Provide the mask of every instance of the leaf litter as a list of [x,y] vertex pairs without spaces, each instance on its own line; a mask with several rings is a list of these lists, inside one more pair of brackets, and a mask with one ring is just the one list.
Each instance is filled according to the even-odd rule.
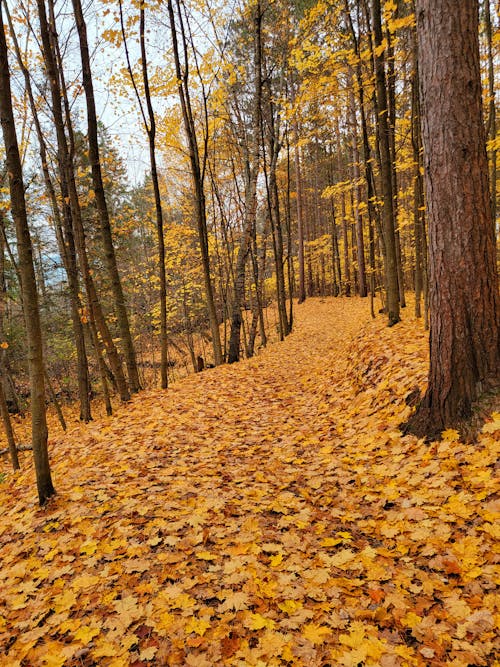
[[493,412],[473,445],[460,442],[457,432],[447,430],[440,441],[427,444],[397,430],[411,411],[404,398],[426,382],[427,338],[420,323],[407,314],[404,322],[393,328],[369,319],[368,304],[360,299],[313,299],[298,307],[296,331],[284,342],[270,347],[253,359],[207,371],[178,382],[167,391],[144,391],[110,417],[85,425],[74,422],[66,435],[50,437],[50,450],[57,495],[43,510],[35,504],[32,466],[26,454],[21,474],[8,473],[0,491],[3,514],[0,526],[0,665],[8,667],[173,666],[315,666],[499,665],[498,539],[500,532],[497,469],[500,415]]

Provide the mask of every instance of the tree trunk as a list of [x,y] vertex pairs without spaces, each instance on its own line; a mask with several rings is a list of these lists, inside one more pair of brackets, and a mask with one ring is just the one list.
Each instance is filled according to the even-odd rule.
[[[27,68],[23,60],[9,12],[6,7],[7,17],[18,63],[24,77],[26,91],[28,95],[30,107],[36,130],[45,185],[50,202],[53,215],[57,242],[68,280],[68,286],[72,326],[77,356],[77,367],[78,391],[80,406],[80,420],[87,422],[92,419],[91,412],[90,398],[91,390],[83,326],[81,319],[82,306],[79,294],[79,281],[74,238],[70,223],[66,228],[66,239],[63,235],[63,225],[52,179],[49,172],[47,151],[45,139],[41,127],[31,84],[31,79]],[[63,206],[70,207],[66,201]]]
[[95,201],[99,218],[106,268],[110,279],[118,325],[123,348],[128,375],[129,384],[131,392],[137,392],[141,389],[129,322],[126,304],[116,260],[108,209],[103,183],[99,151],[98,134],[98,127],[86,27],[80,0],[72,0],[76,24],[79,36],[83,86],[85,91],[87,111],[89,158]]
[[[81,271],[87,295],[89,307],[103,340],[122,401],[128,401],[130,396],[119,356],[108,327],[100,304],[88,261],[82,217],[75,179],[73,162],[74,156],[74,141],[68,101],[62,75],[57,69],[56,60],[57,46],[54,15],[51,10],[52,33],[50,33],[45,8],[44,0],[37,0],[43,56],[51,93],[52,111],[57,139],[57,157],[60,176],[60,185],[63,204],[63,221],[65,237],[65,245],[70,245],[73,238],[78,254]],[[69,146],[66,138],[61,101],[64,100],[66,113],[66,124],[69,135]],[[50,10],[54,9],[50,3]]]
[[435,437],[445,428],[457,426],[471,415],[471,404],[487,387],[498,386],[500,365],[499,341],[499,301],[494,229],[488,187],[488,171],[482,110],[478,31],[478,0],[473,0],[416,0],[423,146],[429,227],[430,367],[427,392],[406,428],[419,436]]
[[[396,74],[394,64],[394,48],[392,43],[390,30],[386,29],[387,49],[387,57],[388,69],[387,78],[388,116],[389,144],[391,159],[392,187],[393,201],[393,213],[395,233],[396,256],[397,268],[399,301],[401,308],[406,307],[404,284],[404,270],[403,272],[404,259],[401,247],[401,241],[398,223],[398,211],[399,207],[398,188],[398,183],[396,163],[396,144],[395,140],[396,136],[395,130],[396,126]],[[396,5],[395,16],[396,18],[398,13],[398,8]]]
[[415,317],[421,317],[421,302],[424,289],[424,277],[426,273],[425,259],[426,255],[424,240],[425,228],[423,179],[421,171],[422,164],[421,143],[419,98],[418,89],[418,64],[416,38],[415,33],[415,43],[413,49],[413,72],[411,86],[412,94],[411,124],[413,157],[415,164],[414,187],[414,212],[413,216],[414,222],[415,264],[414,282],[415,296]]
[[392,176],[387,97],[385,69],[382,42],[381,7],[380,0],[373,0],[374,60],[376,87],[376,113],[381,160],[381,175],[383,202],[383,228],[385,252],[386,298],[386,307],[389,326],[393,326],[400,321],[397,264],[393,198]]
[[[488,63],[488,111],[487,136],[493,143],[497,138],[496,106],[495,101],[495,85],[494,66],[493,45],[492,28],[490,6],[490,0],[484,0],[485,16],[485,27],[487,43]],[[494,221],[496,220],[497,202],[497,149],[494,144],[490,151],[490,188],[492,215]]]
[[128,71],[140,109],[149,144],[151,175],[155,204],[157,236],[159,275],[160,307],[160,380],[162,389],[166,389],[168,385],[168,348],[167,325],[167,300],[163,211],[160,192],[156,156],[156,121],[151,99],[145,40],[145,4],[141,2],[140,9],[139,28],[142,77],[147,113],[147,118],[130,61],[126,32],[123,17],[121,0],[119,4],[122,36],[125,49]]
[[295,167],[296,189],[297,230],[298,238],[298,257],[299,283],[298,304],[304,302],[306,298],[305,281],[304,241],[303,199],[302,186],[302,179],[300,159],[300,150],[298,144],[298,125],[296,120],[294,126],[295,132],[294,163]]
[[47,441],[48,436],[45,403],[44,370],[42,337],[30,233],[27,219],[22,168],[19,152],[12,106],[9,69],[6,40],[3,25],[3,17],[0,3],[0,116],[6,154],[6,162],[8,174],[12,214],[15,223],[23,307],[28,347],[28,359],[30,379],[32,423],[32,442],[39,502],[42,506],[55,492],[52,481],[48,454]]
[[[0,414],[2,418],[7,439],[9,454],[11,458],[12,465],[14,470],[19,470],[20,466],[16,444],[10,416],[5,394],[3,384],[3,379],[1,367],[1,358],[0,361]],[[0,354],[3,358],[3,350],[0,350]]]
[[[168,0],[167,4],[178,89],[182,112],[184,128],[188,141],[193,188],[204,278],[205,294],[212,338],[212,343],[215,366],[223,363],[219,326],[219,322],[215,305],[214,293],[210,269],[210,265],[204,184],[205,170],[200,163],[200,155],[195,125],[191,105],[189,86],[189,69],[187,57],[187,43],[182,24],[181,29],[182,46],[184,53],[184,67],[181,66],[178,37],[172,0]],[[205,127],[205,147],[206,149],[208,127]],[[176,0],[176,7],[180,15],[180,5]],[[204,165],[206,158],[206,150],[202,160]]]
[[367,296],[367,288],[365,258],[363,227],[362,216],[360,212],[361,199],[360,169],[359,164],[360,158],[358,144],[358,135],[357,118],[353,93],[350,89],[349,96],[352,132],[353,170],[354,187],[355,195],[355,205],[354,212],[356,235],[357,255],[359,294],[362,298]]
[[245,204],[243,230],[236,261],[231,318],[231,327],[229,341],[228,364],[238,361],[240,357],[240,336],[242,320],[241,313],[241,308],[244,301],[246,261],[250,250],[256,222],[257,198],[257,182],[259,170],[262,82],[261,67],[262,42],[261,44],[262,18],[260,0],[257,0],[253,12],[253,56],[254,84],[252,110],[252,127],[250,141],[250,145],[247,150],[246,164]]

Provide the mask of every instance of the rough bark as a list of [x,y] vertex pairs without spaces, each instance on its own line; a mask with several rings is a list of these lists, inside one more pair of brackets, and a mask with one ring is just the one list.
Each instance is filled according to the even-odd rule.
[[456,3],[451,0],[416,0],[423,147],[429,231],[430,367],[427,391],[407,429],[420,436],[435,437],[442,429],[456,426],[471,416],[471,404],[487,387],[498,386],[500,365],[499,341],[499,301],[494,232],[488,188],[488,171],[482,110],[478,34],[478,0],[466,0]]

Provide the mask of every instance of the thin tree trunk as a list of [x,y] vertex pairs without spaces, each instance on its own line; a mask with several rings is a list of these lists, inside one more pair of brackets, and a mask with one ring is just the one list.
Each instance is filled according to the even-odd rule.
[[487,41],[488,65],[488,111],[487,136],[493,144],[490,150],[490,190],[492,214],[493,220],[496,221],[497,201],[497,149],[494,143],[497,138],[496,105],[495,102],[495,76],[494,67],[493,44],[492,28],[490,6],[490,0],[484,0],[486,37]]
[[45,369],[44,375],[45,381],[49,396],[51,401],[54,405],[58,419],[63,430],[63,431],[67,431],[67,427],[63,412],[59,401],[56,395],[51,382],[48,374]]
[[393,200],[392,174],[389,132],[386,81],[382,40],[381,7],[380,0],[373,0],[373,13],[374,47],[373,56],[375,69],[376,89],[376,111],[381,159],[381,177],[383,200],[383,223],[385,254],[386,295],[387,300],[386,307],[389,326],[393,326],[400,321],[396,247]]
[[[53,33],[50,32],[46,14],[44,0],[37,0],[43,56],[51,92],[52,110],[57,139],[57,154],[63,209],[63,221],[65,228],[66,243],[70,243],[70,239],[74,238],[90,310],[102,337],[117,384],[121,400],[128,401],[130,396],[120,359],[105,319],[98,297],[87,256],[85,237],[79,199],[76,186],[74,168],[74,155],[75,147],[68,101],[62,71],[58,71],[56,64],[56,56],[58,49],[55,31],[55,20],[50,3]],[[66,137],[61,102],[64,101],[66,114],[66,125],[69,135],[69,148]]]
[[[195,125],[191,105],[189,89],[189,73],[187,49],[187,43],[182,24],[181,28],[182,46],[184,54],[184,71],[181,66],[178,37],[172,0],[168,0],[167,6],[168,10],[179,96],[182,112],[184,128],[188,141],[194,196],[203,270],[206,301],[209,318],[215,366],[223,363],[219,326],[215,304],[214,293],[210,269],[210,263],[204,186],[206,151],[203,157],[203,169],[200,163],[200,155]],[[180,21],[180,6],[178,0],[175,1]],[[206,148],[208,127],[205,127],[205,150]]]
[[147,118],[135,80],[130,61],[122,10],[122,0],[119,1],[121,30],[126,56],[128,70],[138,102],[148,138],[150,157],[151,174],[155,203],[159,274],[160,310],[160,382],[163,389],[168,388],[168,348],[167,325],[167,296],[163,213],[157,168],[156,153],[156,121],[151,99],[145,40],[145,4],[141,1],[139,27],[142,76],[147,113]]
[[[398,223],[398,212],[399,208],[398,189],[398,183],[396,163],[396,144],[395,140],[396,116],[396,75],[394,63],[394,50],[389,29],[386,30],[387,48],[387,60],[388,68],[387,81],[388,103],[388,111],[389,121],[388,125],[389,135],[389,144],[391,160],[393,206],[397,268],[399,299],[401,308],[406,307],[404,284],[404,274],[403,269],[404,259],[402,254],[401,241]],[[395,16],[397,17],[397,7],[396,5]]]
[[302,179],[300,157],[300,150],[298,144],[298,124],[295,120],[294,127],[295,141],[294,154],[294,158],[296,185],[296,199],[297,221],[298,247],[299,290],[298,297],[298,304],[302,303],[306,300],[305,279],[304,242],[303,196],[302,189]]
[[353,164],[353,171],[355,198],[354,217],[355,221],[357,252],[359,294],[362,298],[367,296],[366,272],[362,214],[360,213],[361,199],[360,170],[359,165],[360,159],[358,145],[358,135],[357,118],[354,97],[351,89],[349,93],[350,110],[351,114],[352,136]]
[[415,262],[414,286],[415,290],[415,316],[420,318],[422,314],[421,307],[422,294],[424,290],[424,274],[426,270],[424,263],[425,252],[424,247],[424,227],[425,223],[424,206],[423,178],[421,172],[422,164],[419,103],[418,84],[418,67],[416,36],[413,48],[413,73],[411,85],[412,89],[412,139],[413,157],[415,164],[414,187],[414,212],[413,216],[414,224]]
[[[8,449],[12,464],[14,470],[19,470],[20,466],[16,444],[8,407],[3,386],[3,377],[0,369],[0,411],[7,439]],[[2,351],[0,353],[3,357]]]
[[82,80],[86,98],[88,131],[89,160],[90,164],[95,201],[98,213],[106,268],[110,279],[118,325],[122,342],[127,370],[130,389],[133,393],[141,390],[134,348],[131,335],[126,304],[116,260],[108,208],[105,196],[99,152],[98,128],[86,26],[80,0],[72,0],[73,9],[79,38],[82,69]]
[[9,184],[12,214],[15,223],[23,305],[28,347],[28,359],[30,378],[32,426],[32,443],[39,501],[42,506],[55,492],[51,476],[47,443],[48,436],[45,405],[44,368],[42,339],[37,290],[34,271],[31,238],[27,219],[22,168],[19,152],[12,106],[9,67],[5,34],[3,26],[2,6],[0,2],[0,116],[6,154],[7,171],[9,176]]
[[246,261],[250,250],[256,222],[257,198],[257,182],[259,171],[259,151],[261,119],[262,78],[261,74],[262,66],[261,62],[262,46],[261,40],[262,26],[262,16],[260,0],[256,0],[252,18],[253,24],[253,76],[252,127],[250,141],[250,145],[247,150],[246,165],[245,204],[243,230],[236,261],[232,308],[231,315],[231,327],[229,340],[228,363],[232,363],[238,361],[240,357],[240,336],[242,321],[241,310],[244,299]]
[[22,57],[8,8],[6,6],[6,13],[18,63],[24,77],[25,85],[36,130],[45,185],[51,205],[59,250],[68,280],[71,318],[77,356],[77,367],[78,391],[80,406],[80,420],[87,422],[92,419],[91,412],[90,398],[91,390],[83,326],[81,319],[82,309],[81,305],[75,245],[71,225],[66,227],[67,234],[65,240],[62,233],[63,226],[54,186],[49,172],[47,151],[45,139],[41,127],[32,88],[30,75]]

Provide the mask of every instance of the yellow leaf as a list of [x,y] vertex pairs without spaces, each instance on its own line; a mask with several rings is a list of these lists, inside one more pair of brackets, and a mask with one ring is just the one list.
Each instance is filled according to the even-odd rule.
[[492,421],[486,422],[483,427],[482,430],[483,433],[493,433],[498,430],[500,430],[500,413],[495,412],[491,415]]
[[402,624],[408,627],[413,628],[420,624],[423,618],[417,615],[413,612],[408,612],[405,617],[401,619]]
[[251,613],[247,621],[244,626],[252,630],[258,630],[266,627],[272,630],[275,626],[275,622],[271,619],[266,618],[258,613]]
[[348,549],[343,549],[329,559],[329,564],[334,567],[338,567],[344,569],[346,568],[342,567],[354,559],[356,555],[352,550]]
[[198,559],[210,561],[210,560],[214,560],[218,557],[217,556],[207,551],[201,551],[196,553],[196,556]]
[[365,632],[364,625],[358,621],[353,621],[350,626],[350,635],[342,634],[339,637],[339,641],[343,644],[352,648],[357,648],[361,646],[364,640]]
[[152,660],[154,657],[158,649],[158,647],[154,646],[150,646],[140,652],[140,660],[145,661]]
[[75,604],[76,600],[76,596],[72,590],[67,589],[62,593],[56,596],[51,606],[56,613],[60,613],[69,609]]
[[80,553],[83,554],[87,555],[91,555],[95,553],[97,549],[97,543],[94,541],[90,541],[81,545],[80,549]]
[[199,635],[199,636],[203,636],[207,630],[211,627],[210,623],[204,619],[200,619],[193,617],[188,621],[185,627],[186,634],[193,632]]
[[293,600],[286,600],[282,603],[278,603],[278,607],[284,612],[288,614],[293,614],[303,606],[302,602]]
[[85,644],[89,643],[92,639],[100,633],[99,629],[88,626],[81,626],[74,634],[74,638],[76,641],[80,641]]
[[441,433],[441,439],[446,441],[455,442],[459,441],[460,437],[460,436],[457,430],[453,429],[447,429]]
[[283,559],[283,555],[281,552],[270,558],[270,566],[275,567],[282,563]]
[[331,634],[332,630],[326,626],[322,626],[314,623],[310,623],[303,626],[302,633],[303,636],[314,644],[320,644],[324,642],[326,637]]
[[322,540],[321,545],[321,546],[326,547],[332,547],[336,546],[341,543],[343,542],[342,538],[326,538]]

